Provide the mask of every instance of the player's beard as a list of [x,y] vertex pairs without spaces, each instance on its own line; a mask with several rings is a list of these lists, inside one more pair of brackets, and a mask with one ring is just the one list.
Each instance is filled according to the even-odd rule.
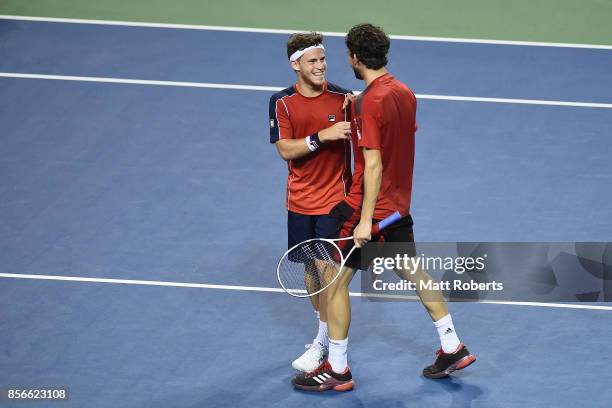
[[355,77],[359,80],[363,80],[363,77],[359,70],[357,68],[353,66],[352,68],[354,72]]

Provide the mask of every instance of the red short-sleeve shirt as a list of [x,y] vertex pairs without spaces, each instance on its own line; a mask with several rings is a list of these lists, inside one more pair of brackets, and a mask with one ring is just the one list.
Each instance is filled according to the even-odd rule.
[[374,213],[374,219],[382,219],[397,211],[408,215],[410,211],[415,145],[415,134],[417,129],[416,116],[417,101],[413,92],[405,85],[389,74],[385,74],[372,82],[365,91],[358,96],[352,105],[352,135],[354,162],[353,182],[346,200],[353,208],[361,208],[363,196],[363,182],[364,160],[361,148],[368,148],[380,150],[383,168],[381,184]]
[[[351,153],[349,140],[339,140],[324,144],[316,151],[304,157],[288,161],[288,176],[286,202],[288,210],[301,214],[312,215],[328,214],[332,207],[345,198],[351,183]],[[338,121],[348,121],[350,112],[342,109],[345,96],[349,91],[327,82],[323,93],[313,98],[302,96],[294,86],[272,95],[269,106],[270,126],[270,142],[275,144],[278,140],[304,138],[331,126]]]

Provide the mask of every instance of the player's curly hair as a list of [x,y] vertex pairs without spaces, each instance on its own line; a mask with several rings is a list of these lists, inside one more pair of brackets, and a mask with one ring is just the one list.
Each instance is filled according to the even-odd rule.
[[357,59],[367,67],[367,68],[377,70],[387,65],[387,56],[390,46],[390,39],[382,28],[368,23],[362,23],[352,27],[345,38],[346,45],[350,53],[356,55]]
[[307,33],[296,33],[292,35],[287,42],[287,56],[288,58],[296,51],[304,49],[308,47],[323,43],[323,36],[321,33],[313,32]]

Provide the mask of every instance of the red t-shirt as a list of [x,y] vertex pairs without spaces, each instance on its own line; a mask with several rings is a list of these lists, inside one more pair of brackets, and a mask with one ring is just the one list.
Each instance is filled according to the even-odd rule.
[[[288,161],[288,177],[286,203],[288,210],[301,214],[312,215],[328,214],[334,205],[345,198],[350,186],[351,176],[351,155],[348,139],[324,143],[317,151],[298,159]],[[300,94],[295,86],[286,89],[273,95],[270,99],[270,142],[275,143],[281,139],[297,139],[304,138],[331,126],[338,121],[347,121],[349,112],[342,109],[345,96],[349,91],[327,82],[323,93],[316,97],[309,98]]]
[[354,161],[353,183],[346,199],[348,204],[357,209],[361,208],[363,196],[363,182],[364,158],[361,151],[362,147],[380,150],[383,169],[381,184],[373,217],[375,219],[382,219],[399,210],[403,215],[409,214],[410,208],[414,162],[416,122],[416,97],[408,87],[387,73],[373,81],[364,92],[359,95],[352,105],[352,134]]

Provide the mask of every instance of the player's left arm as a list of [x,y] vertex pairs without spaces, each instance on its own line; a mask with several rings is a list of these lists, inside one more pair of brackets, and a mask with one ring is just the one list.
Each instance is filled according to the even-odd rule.
[[363,200],[360,221],[353,233],[355,245],[361,247],[371,239],[372,220],[382,179],[383,167],[380,150],[371,148],[364,148],[362,148],[365,163],[364,167],[363,186]]
[[383,117],[379,101],[375,99],[363,99],[361,109],[361,134],[358,133],[358,145],[361,149],[364,159],[363,191],[361,217],[359,223],[353,232],[354,242],[357,247],[361,247],[371,239],[372,218],[375,209],[383,172],[383,167],[381,155],[381,134],[383,127]]

